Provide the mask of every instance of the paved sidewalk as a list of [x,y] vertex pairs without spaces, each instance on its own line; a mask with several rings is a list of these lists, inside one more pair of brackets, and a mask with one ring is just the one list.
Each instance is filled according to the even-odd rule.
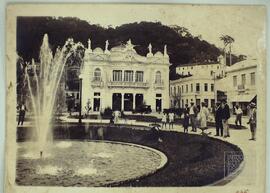
[[[208,132],[211,132],[211,136],[210,134],[209,137],[217,138],[224,141],[237,145],[242,151],[244,155],[244,167],[240,174],[233,179],[233,180],[229,182],[231,186],[232,185],[238,186],[239,185],[243,186],[248,185],[252,185],[255,183],[254,181],[256,173],[256,145],[257,141],[250,141],[250,130],[248,129],[240,130],[234,129],[230,129],[230,137],[226,138],[214,136],[215,134],[215,128],[212,127],[208,129]],[[180,125],[175,125],[173,131],[183,132],[184,128]],[[201,131],[200,129],[197,129],[197,132],[190,132],[191,135],[192,134],[196,134],[200,135]],[[189,128],[189,132],[192,129],[190,128]],[[169,130],[167,125],[167,130]]]

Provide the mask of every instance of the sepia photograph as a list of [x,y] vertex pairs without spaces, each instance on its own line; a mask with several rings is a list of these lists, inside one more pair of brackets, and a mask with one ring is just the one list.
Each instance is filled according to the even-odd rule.
[[265,6],[227,5],[156,4],[90,4],[11,4],[7,6],[6,45],[7,52],[6,65],[7,102],[6,107],[6,162],[5,185],[6,193],[27,192],[66,192],[99,191],[93,187],[102,187],[104,191],[123,192],[132,190],[140,192],[164,192],[169,187],[171,192],[202,192],[263,193],[265,189],[266,109],[266,77],[265,73],[266,63],[265,33],[266,29],[266,10]]

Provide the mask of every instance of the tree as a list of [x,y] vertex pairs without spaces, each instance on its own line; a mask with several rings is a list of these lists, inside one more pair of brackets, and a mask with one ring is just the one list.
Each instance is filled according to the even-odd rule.
[[230,64],[231,67],[232,63],[232,56],[231,52],[232,44],[235,40],[231,36],[227,35],[222,35],[220,38],[221,42],[222,40],[224,44],[224,50],[223,48],[224,53],[225,65],[227,64],[226,59],[226,47],[229,46],[229,50]]

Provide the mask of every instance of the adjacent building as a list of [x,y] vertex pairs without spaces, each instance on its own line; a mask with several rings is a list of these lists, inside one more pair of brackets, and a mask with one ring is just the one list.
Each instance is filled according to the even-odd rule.
[[250,102],[255,99],[257,95],[256,92],[256,77],[257,67],[258,61],[255,59],[249,59],[239,62],[234,64],[234,65],[227,67],[226,71],[227,75],[222,79],[216,82],[219,89],[223,91],[227,96],[227,100],[229,105],[232,107],[236,106],[234,105],[239,105],[242,109],[245,115],[247,112],[247,107]]
[[208,107],[212,107],[215,105],[216,95],[216,84],[219,79],[223,78],[226,74],[226,67],[224,64],[222,56],[218,57],[218,62],[214,63],[206,63],[198,64],[200,63],[182,65],[176,68],[176,72],[184,77],[179,79],[170,81],[170,106],[173,107],[183,108],[187,103],[189,106],[192,101],[197,105],[200,105],[203,101]]
[[81,72],[80,78],[82,82],[82,110],[89,100],[93,111],[99,111],[107,107],[109,107],[115,110],[131,111],[144,104],[146,105],[150,105],[153,112],[160,111],[169,107],[169,57],[167,52],[166,44],[164,47],[164,53],[157,52],[153,55],[151,43],[149,44],[147,56],[142,56],[137,53],[131,40],[122,45],[108,49],[109,42],[106,40],[105,50],[98,47],[93,50],[91,48],[91,41],[88,39],[88,47],[85,52],[84,63]]
[[238,104],[246,115],[247,113],[247,107],[250,102],[256,100],[256,83],[257,59],[247,59],[234,64],[231,66],[225,66],[220,58],[218,64],[199,64],[183,65],[177,68],[178,74],[185,75],[190,75],[190,76],[171,81],[170,82],[170,107],[176,107],[183,108],[185,104],[189,104],[193,102],[198,105],[202,102],[205,102],[208,107],[213,107],[216,101],[226,99],[231,109]]
[[215,87],[214,78],[208,77],[201,77],[193,75],[193,76],[178,79],[178,80],[171,81],[170,86],[170,91],[171,107],[174,107],[183,108],[187,103],[190,107],[190,103],[193,102],[197,105],[200,105],[202,101],[203,102],[209,107],[213,107],[215,103],[215,96],[214,91]]

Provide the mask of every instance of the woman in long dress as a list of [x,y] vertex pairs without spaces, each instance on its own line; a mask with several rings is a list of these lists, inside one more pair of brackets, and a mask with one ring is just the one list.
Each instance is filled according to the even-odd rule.
[[207,122],[209,114],[209,111],[205,104],[206,103],[202,103],[202,107],[200,111],[200,129],[202,130],[202,134],[205,134],[204,131],[205,130],[207,129]]
[[184,112],[183,110],[184,117],[183,121],[184,133],[188,133],[189,119],[189,113],[188,104],[186,104],[185,107]]

